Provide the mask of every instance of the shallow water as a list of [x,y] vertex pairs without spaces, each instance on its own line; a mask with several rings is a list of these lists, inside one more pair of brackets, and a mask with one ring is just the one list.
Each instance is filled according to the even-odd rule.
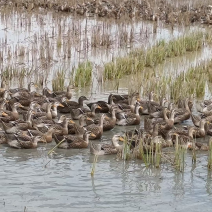
[[[94,156],[90,154],[89,149],[79,150],[66,150],[56,149],[57,154],[49,157],[47,153],[56,143],[46,145],[40,144],[36,150],[15,150],[2,145],[0,149],[0,206],[2,212],[14,212],[21,211],[34,212],[99,211],[112,211],[116,212],[123,211],[185,211],[189,210],[196,211],[211,211],[212,188],[211,173],[207,168],[207,152],[199,152],[196,165],[191,164],[191,151],[186,154],[186,167],[183,173],[177,171],[168,163],[162,164],[160,169],[148,168],[140,161],[117,161],[115,156],[99,156],[94,177],[90,175]],[[69,17],[50,14],[34,14],[20,13],[4,14],[2,11],[0,23],[0,38],[2,46],[1,52],[5,56],[1,68],[7,67],[8,64],[19,65],[27,68],[39,66],[43,61],[39,56],[43,50],[41,48],[43,39],[46,35],[50,43],[50,50],[54,49],[51,56],[53,60],[47,68],[52,74],[59,66],[68,67],[70,72],[72,66],[80,61],[87,60],[105,62],[118,55],[125,54],[131,49],[142,46],[146,47],[161,39],[170,39],[183,33],[184,29],[180,28],[172,31],[162,26],[157,30],[157,34],[152,33],[152,25],[148,23],[142,23],[128,24],[125,31],[129,33],[133,27],[136,39],[131,48],[117,48],[119,42],[114,42],[110,50],[88,48],[84,54],[80,53],[83,48],[80,41],[85,41],[86,36],[90,40],[91,35],[85,35],[85,28],[86,20],[75,19]],[[194,54],[188,54],[184,57],[169,59],[163,64],[157,67],[156,73],[162,70],[167,73],[171,70],[175,74],[185,71],[189,66],[193,66],[204,60],[208,59],[212,49],[205,48]],[[116,82],[112,81],[103,84],[93,77],[92,86],[80,89],[73,89],[74,99],[86,94],[91,100],[101,99],[106,100],[110,92],[116,92]],[[81,30],[82,34],[81,40],[71,43],[71,57],[64,59],[62,55],[68,53],[62,48],[58,50],[57,39],[61,36],[57,34],[61,29],[64,45],[67,41],[68,30],[76,31]],[[128,79],[134,79],[134,76],[127,76],[120,80],[118,93],[126,93],[131,84]],[[111,138],[114,134],[121,133],[127,128],[117,127],[109,132],[105,132],[100,142],[111,142]],[[116,32],[124,28],[119,25],[107,23],[107,31],[115,39]],[[91,18],[87,20],[87,25],[90,30],[96,23],[101,29],[103,21],[96,21]],[[28,46],[24,57],[19,57],[15,50],[20,46],[24,47]],[[15,80],[11,82],[11,86],[16,87],[20,83]],[[47,85],[51,85],[51,77],[49,77]],[[7,53],[11,51],[11,58],[8,57]],[[31,60],[34,55],[39,59]],[[76,34],[75,40],[80,39]],[[184,124],[191,124],[190,120]],[[31,81],[31,77],[25,81]],[[135,127],[127,127],[128,130]],[[139,35],[140,30],[143,34]]]
[[[186,211],[192,208],[192,211],[200,211],[203,207],[205,211],[211,211],[212,187],[211,172],[207,170],[207,152],[198,153],[197,164],[192,166],[190,151],[186,154],[186,165],[184,173],[179,172],[174,169],[168,164],[163,164],[160,169],[148,168],[139,160],[133,161],[117,161],[115,156],[99,156],[94,177],[90,175],[93,158],[88,149],[80,150],[66,150],[56,149],[56,155],[47,158],[47,152],[52,148],[54,144],[50,144],[47,146],[41,144],[37,150],[16,150],[1,146],[0,151],[1,152],[0,161],[1,168],[0,173],[0,186],[1,184],[0,197],[1,211],[15,212],[22,211],[37,212],[84,211],[138,211],[142,210],[147,211]],[[120,132],[123,128],[118,127],[111,132],[105,132],[101,142],[109,142],[112,134]]]

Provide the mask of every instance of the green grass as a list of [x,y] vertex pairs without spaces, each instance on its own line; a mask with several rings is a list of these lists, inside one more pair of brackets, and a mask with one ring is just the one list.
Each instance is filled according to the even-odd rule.
[[83,87],[90,84],[92,77],[92,63],[88,61],[89,62],[81,63],[77,66],[79,67],[73,72],[75,72],[74,81],[74,85],[77,87]]
[[200,49],[203,45],[206,38],[209,40],[210,36],[205,36],[203,32],[196,32],[191,34],[190,34],[171,41],[170,40],[167,44],[164,40],[160,41],[155,45],[145,51],[143,50],[137,50],[133,51],[125,57],[118,58],[113,60],[113,61],[106,64],[105,65],[104,78],[109,80],[112,79],[120,79],[122,76],[139,72],[144,72],[144,68],[149,67],[153,68],[160,64],[164,62],[166,58],[171,58],[184,55],[187,52],[196,51]]
[[52,80],[52,87],[53,91],[62,91],[64,90],[65,76],[65,70],[60,70],[56,73],[56,77]]

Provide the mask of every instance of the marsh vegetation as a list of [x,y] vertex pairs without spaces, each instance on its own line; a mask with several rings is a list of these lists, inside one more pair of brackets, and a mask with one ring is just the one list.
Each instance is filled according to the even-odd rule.
[[[212,9],[210,0],[204,2],[194,1],[123,1],[66,1],[57,0],[53,1],[33,0],[21,1],[15,0],[10,2],[1,0],[0,32],[0,71],[1,87],[7,89],[25,87],[32,81],[37,86],[36,90],[40,95],[42,90],[47,86],[51,91],[48,101],[52,101],[51,97],[64,90],[69,86],[73,95],[69,101],[76,100],[81,96],[86,96],[89,102],[107,100],[110,93],[121,94],[121,100],[129,101],[123,98],[126,94],[130,96],[135,93],[144,101],[148,100],[150,92],[155,92],[154,101],[161,104],[161,96],[177,107],[180,100],[188,100],[194,103],[192,111],[196,116],[200,100],[211,98],[212,68],[212,54],[211,20]],[[29,178],[32,179],[20,195],[25,196],[32,192],[33,204],[24,206],[24,211],[30,208],[38,210],[43,206],[48,212],[51,207],[45,205],[58,203],[59,211],[68,211],[70,208],[66,201],[71,196],[70,204],[75,205],[81,197],[92,210],[99,204],[114,209],[114,204],[106,201],[114,201],[112,193],[120,195],[120,186],[123,190],[121,197],[126,198],[126,210],[131,210],[134,196],[128,197],[124,192],[140,194],[136,197],[135,205],[141,207],[140,195],[144,190],[150,192],[165,188],[173,199],[181,193],[185,185],[179,183],[185,182],[183,176],[188,176],[192,179],[189,186],[197,186],[193,179],[193,173],[201,177],[199,171],[200,169],[205,181],[204,193],[211,196],[212,141],[209,136],[205,136],[199,143],[207,143],[205,152],[195,147],[199,140],[193,139],[190,147],[183,145],[176,135],[174,146],[168,144],[159,136],[145,140],[146,133],[134,140],[124,135],[125,131],[143,128],[145,115],[141,115],[140,126],[115,126],[112,131],[104,132],[102,138],[93,143],[101,144],[108,143],[115,134],[123,135],[123,149],[114,156],[100,155],[91,155],[89,149],[79,150],[62,150],[58,148],[62,144],[67,145],[66,137],[56,144],[42,144],[35,150],[24,150],[16,151],[1,144],[1,151],[0,164],[6,169],[2,169],[2,177],[6,173],[10,180],[13,171],[12,180],[17,180],[17,185],[9,184],[7,177],[2,180],[2,186],[8,185],[0,194],[4,194],[7,189],[13,194],[5,197],[12,201],[12,196],[20,192],[20,185],[24,185]],[[5,207],[16,208],[24,204],[15,201],[14,206],[7,203]],[[200,118],[206,118],[204,106],[199,113]],[[47,190],[52,195],[45,199],[50,203],[42,202]],[[26,177],[17,165],[26,167]],[[192,125],[190,118],[184,121],[183,125]],[[73,113],[71,108],[66,115],[69,120]],[[156,199],[157,209],[164,206]],[[147,199],[147,207],[152,198],[145,195]],[[115,203],[122,207],[123,201]],[[183,126],[179,123],[175,128]],[[18,100],[20,96],[12,98]],[[46,177],[44,183],[42,176]],[[163,186],[158,180],[164,182]],[[170,185],[174,191],[170,191]],[[59,198],[58,193],[62,194]]]

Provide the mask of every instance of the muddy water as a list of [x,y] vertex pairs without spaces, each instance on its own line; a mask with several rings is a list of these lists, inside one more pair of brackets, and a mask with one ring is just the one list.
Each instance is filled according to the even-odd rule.
[[[0,66],[1,70],[10,69],[19,70],[25,70],[25,74],[28,75],[29,80],[35,79],[34,73],[41,75],[47,75],[46,84],[51,87],[51,79],[57,71],[66,70],[66,77],[69,78],[73,67],[77,67],[79,62],[90,61],[94,64],[102,66],[106,62],[110,61],[115,57],[124,55],[134,48],[143,47],[144,49],[152,45],[157,41],[162,39],[169,40],[182,34],[187,30],[183,27],[176,27],[173,31],[166,27],[161,23],[157,23],[156,33],[153,33],[154,29],[152,23],[145,22],[116,22],[112,20],[103,21],[92,18],[81,19],[74,17],[66,16],[65,14],[51,13],[47,13],[41,10],[33,13],[27,13],[7,10],[1,12],[0,21],[0,58],[1,62]],[[12,80],[11,86],[16,86]]]

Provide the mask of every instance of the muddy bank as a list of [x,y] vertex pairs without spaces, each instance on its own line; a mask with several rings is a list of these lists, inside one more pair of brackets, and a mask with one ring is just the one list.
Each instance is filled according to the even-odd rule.
[[188,25],[195,22],[200,23],[208,24],[212,24],[212,5],[208,4],[208,2],[204,2],[200,4],[196,4],[192,5],[187,2],[180,4],[173,4],[173,2],[163,1],[156,2],[143,0],[139,1],[133,0],[122,1],[100,0],[96,1],[96,0],[84,2],[63,1],[57,0],[59,1],[37,1],[29,0],[24,2],[19,0],[9,1],[6,0],[1,2],[2,7],[15,7],[24,10],[32,11],[38,9],[52,10],[56,12],[63,12],[81,16],[92,16],[107,18],[119,19],[123,18],[123,20],[130,19],[138,19],[154,21],[161,20],[168,24],[174,25],[175,24],[184,24]]

